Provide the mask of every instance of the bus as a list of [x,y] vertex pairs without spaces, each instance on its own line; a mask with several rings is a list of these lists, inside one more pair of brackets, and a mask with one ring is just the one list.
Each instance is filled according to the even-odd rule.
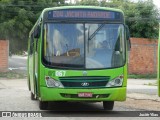
[[33,27],[29,34],[28,49],[28,87],[31,92],[31,100],[39,100],[39,108],[42,110],[48,109],[48,102],[102,102],[104,110],[113,110],[114,105],[114,101],[125,101],[126,99],[127,76],[128,56],[128,51],[130,47],[129,36],[129,31],[127,25],[125,25],[124,14],[121,10],[117,9],[103,7],[87,6],[64,6],[62,7],[45,8],[42,12],[39,18]]
[[158,68],[157,73],[158,71],[157,75],[158,81],[157,79],[158,87],[158,95],[160,98],[160,22],[159,24],[159,33],[158,46],[158,61],[157,59],[158,63],[157,61],[158,65]]

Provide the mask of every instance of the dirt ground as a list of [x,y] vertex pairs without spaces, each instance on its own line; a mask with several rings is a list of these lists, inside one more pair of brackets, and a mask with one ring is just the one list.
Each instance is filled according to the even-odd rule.
[[124,102],[117,102],[116,106],[117,105],[120,106],[124,105],[123,106],[130,108],[130,107],[133,108],[142,110],[151,111],[160,111],[160,102],[159,101],[149,100],[138,99],[126,98],[128,99]]

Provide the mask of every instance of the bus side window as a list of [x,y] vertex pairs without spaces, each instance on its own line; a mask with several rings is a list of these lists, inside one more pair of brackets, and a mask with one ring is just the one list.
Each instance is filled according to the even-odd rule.
[[38,50],[38,39],[36,39],[35,43],[36,41],[36,47],[35,52],[39,51]]
[[35,28],[34,33],[34,38],[39,38],[40,37],[41,29],[40,25],[39,25]]
[[30,55],[34,54],[33,53],[34,45],[34,38],[32,33],[30,40]]

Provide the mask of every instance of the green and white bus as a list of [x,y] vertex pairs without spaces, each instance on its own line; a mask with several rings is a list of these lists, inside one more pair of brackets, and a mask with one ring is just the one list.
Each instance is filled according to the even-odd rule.
[[128,56],[129,44],[129,32],[128,28],[125,24],[123,12],[121,10],[102,7],[88,6],[67,6],[61,7],[47,8],[43,10],[39,18],[29,34],[28,51],[28,86],[31,93],[31,99],[38,99],[40,109],[47,109],[48,105],[48,102],[53,102],[59,101],[64,102],[68,101],[89,102],[103,102],[103,106],[105,110],[112,110],[114,105],[114,101],[125,101],[126,97]]
[[158,82],[158,94],[160,98],[160,22],[159,24],[159,33],[158,46],[158,63],[157,61],[158,65],[158,71],[157,69],[158,74],[157,72],[158,79],[157,84]]

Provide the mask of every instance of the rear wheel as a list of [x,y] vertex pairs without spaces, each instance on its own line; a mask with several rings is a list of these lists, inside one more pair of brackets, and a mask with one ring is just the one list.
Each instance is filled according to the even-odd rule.
[[39,101],[39,108],[42,110],[47,110],[48,106],[48,102],[44,101]]
[[114,105],[114,101],[103,101],[103,106],[104,110],[113,110]]

